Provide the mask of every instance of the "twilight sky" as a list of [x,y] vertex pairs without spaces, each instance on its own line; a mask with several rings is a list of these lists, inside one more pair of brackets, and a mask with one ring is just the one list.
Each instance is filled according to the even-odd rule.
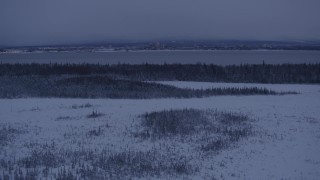
[[0,45],[5,46],[37,45],[63,44],[125,40],[136,41],[143,40],[166,39],[206,39],[213,40],[217,39],[256,40],[320,40],[320,0],[1,0],[0,11]]

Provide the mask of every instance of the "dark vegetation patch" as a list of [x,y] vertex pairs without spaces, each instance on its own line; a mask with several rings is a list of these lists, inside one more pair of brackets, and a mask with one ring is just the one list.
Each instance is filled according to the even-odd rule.
[[93,110],[89,115],[88,113],[87,118],[97,118],[103,116],[104,116],[104,114],[95,110]]
[[0,149],[2,145],[3,146],[7,145],[16,135],[17,135],[21,133],[22,133],[22,131],[12,127],[13,126],[3,124],[1,125],[0,126]]
[[162,173],[165,173],[171,175],[191,174],[197,169],[190,165],[188,161],[186,156],[178,155],[170,155],[170,153],[163,155],[153,151],[142,152],[126,151],[124,152],[116,153],[109,156],[99,156],[103,158],[101,158],[97,161],[95,165],[108,172],[116,176],[135,177],[156,176],[160,177]]
[[98,128],[92,129],[88,131],[86,135],[89,137],[101,136],[103,134],[104,130],[100,125]]
[[87,104],[83,104],[79,105],[75,104],[70,107],[73,109],[77,109],[88,108],[93,107],[93,105],[89,103],[85,103]]
[[210,151],[217,152],[224,148],[228,147],[233,143],[237,142],[243,138],[250,136],[253,132],[249,117],[243,114],[236,113],[222,112],[211,110],[184,109],[180,110],[167,110],[156,112],[147,113],[140,115],[142,131],[141,129],[133,133],[135,137],[146,139],[151,139],[172,138],[177,137],[183,140],[190,139],[200,144],[200,149],[203,151]]
[[130,65],[126,64],[110,65],[88,64],[56,64],[0,64],[0,76],[22,76],[39,75],[43,76],[62,75],[106,75],[118,79],[127,79],[139,81],[176,80],[185,81],[220,82],[247,83],[316,83],[320,83],[320,64],[261,64],[251,65],[247,64],[222,66],[210,64],[211,65],[203,64],[148,64]]
[[[136,138],[151,142],[165,139],[163,149],[153,145],[151,149],[141,150],[133,150],[127,147],[115,150],[110,146],[104,148],[95,146],[87,148],[79,144],[75,147],[71,147],[58,145],[54,142],[42,144],[35,143],[28,146],[30,152],[21,157],[2,157],[0,160],[0,168],[1,170],[0,179],[16,178],[21,179],[130,179],[141,178],[150,179],[155,178],[168,179],[182,178],[194,175],[199,171],[199,165],[194,158],[199,157],[205,158],[209,155],[218,153],[252,134],[252,128],[249,117],[241,113],[221,112],[214,110],[180,109],[182,110],[167,110],[142,114],[140,117],[141,121],[136,132],[133,132]],[[90,129],[83,134],[76,133],[70,136],[77,136],[84,135],[83,138],[89,139],[103,136],[109,126],[107,125],[102,125]],[[190,147],[191,151],[185,152],[180,150],[180,145]],[[193,149],[198,153],[194,156],[189,154]],[[180,141],[178,146],[171,146],[171,144]],[[7,127],[5,131],[16,132]],[[93,114],[99,114],[96,110]]]
[[58,167],[62,164],[66,163],[66,159],[64,158],[62,154],[60,154],[56,147],[51,145],[50,146],[46,145],[45,145],[40,148],[32,150],[30,156],[23,158],[18,161],[20,165],[21,166],[28,169],[29,168],[35,168],[41,166],[45,167],[46,168],[53,168]]
[[1,178],[12,177],[12,174],[21,179],[31,179],[50,178],[54,177],[54,179],[127,179],[143,177],[160,177],[164,175],[171,176],[188,175],[193,173],[199,169],[191,165],[187,156],[180,155],[169,152],[162,154],[155,150],[145,151],[133,151],[127,150],[120,152],[112,152],[108,149],[104,149],[100,151],[80,148],[72,150],[59,149],[53,144],[49,145],[42,145],[37,149],[32,151],[30,155],[13,162],[11,161],[1,160],[0,167],[3,170],[0,176]]
[[225,140],[222,140],[222,138],[219,138],[215,140],[211,140],[205,144],[201,145],[201,150],[205,152],[212,151],[217,152],[225,148],[226,148],[226,144]]
[[72,120],[73,118],[69,116],[60,116],[56,118],[57,121],[64,120]]
[[[0,77],[0,98],[13,98],[36,97],[48,97],[71,98],[124,98],[135,99],[158,98],[181,98],[204,97],[222,95],[272,95],[295,94],[295,92],[277,92],[263,88],[252,87],[250,88],[224,88],[202,89],[188,89],[178,88],[173,86],[154,83],[126,80],[112,79],[105,76],[98,76],[85,76],[69,77],[63,76],[59,77],[55,76],[8,76]],[[91,104],[80,106],[74,106],[71,108],[82,108],[91,107]]]
[[145,133],[149,134],[150,136],[157,137],[176,135],[189,135],[202,130],[206,128],[209,128],[214,125],[211,123],[209,119],[203,111],[194,109],[184,109],[182,110],[172,110],[156,112],[146,113],[141,115],[142,125],[145,129]]
[[218,118],[220,122],[226,125],[234,125],[247,123],[248,118],[249,117],[243,114],[237,113],[231,113],[221,112],[217,114],[217,120]]

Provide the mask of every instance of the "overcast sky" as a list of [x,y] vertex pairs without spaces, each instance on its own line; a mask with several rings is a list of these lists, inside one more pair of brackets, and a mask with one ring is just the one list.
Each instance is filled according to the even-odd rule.
[[134,41],[160,39],[208,39],[213,40],[217,39],[258,40],[320,40],[320,0],[1,0],[0,11],[0,45],[8,46],[31,45],[64,44],[113,40],[129,40]]

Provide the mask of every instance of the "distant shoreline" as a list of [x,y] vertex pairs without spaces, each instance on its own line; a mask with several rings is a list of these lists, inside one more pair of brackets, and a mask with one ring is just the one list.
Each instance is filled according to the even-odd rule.
[[119,53],[126,53],[124,52],[130,53],[149,52],[221,52],[225,51],[226,52],[230,52],[234,51],[235,52],[239,52],[244,51],[242,52],[249,51],[257,52],[264,51],[276,52],[279,51],[320,51],[320,48],[319,50],[315,50],[311,49],[310,50],[306,49],[248,49],[230,49],[224,50],[218,49],[192,49],[188,50],[178,49],[172,50],[164,49],[162,50],[94,50],[90,51],[88,50],[84,50],[76,51],[78,50],[64,51],[39,51],[35,51],[29,52],[21,50],[17,50],[2,52],[0,52],[0,56],[2,54],[23,54],[52,53]]
[[77,63],[104,64],[142,64],[146,63],[151,64],[173,64],[177,63],[188,64],[194,64],[198,63],[209,64],[227,65],[234,64],[260,64],[263,62],[270,64],[278,64],[289,63],[293,64],[310,63],[320,63],[320,51],[296,50],[258,50],[145,50],[123,51],[69,51],[49,52],[45,51],[27,52],[0,53],[0,62],[12,64],[17,63]]

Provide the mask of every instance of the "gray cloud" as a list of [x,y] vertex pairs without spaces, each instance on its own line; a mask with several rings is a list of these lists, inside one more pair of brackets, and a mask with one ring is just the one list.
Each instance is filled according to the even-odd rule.
[[161,38],[192,39],[239,39],[262,40],[303,40],[320,39],[320,24],[318,19],[320,15],[320,0],[314,0],[30,0],[26,1],[16,0],[2,0],[0,8],[0,45],[31,45],[71,43],[113,40],[144,40]]

